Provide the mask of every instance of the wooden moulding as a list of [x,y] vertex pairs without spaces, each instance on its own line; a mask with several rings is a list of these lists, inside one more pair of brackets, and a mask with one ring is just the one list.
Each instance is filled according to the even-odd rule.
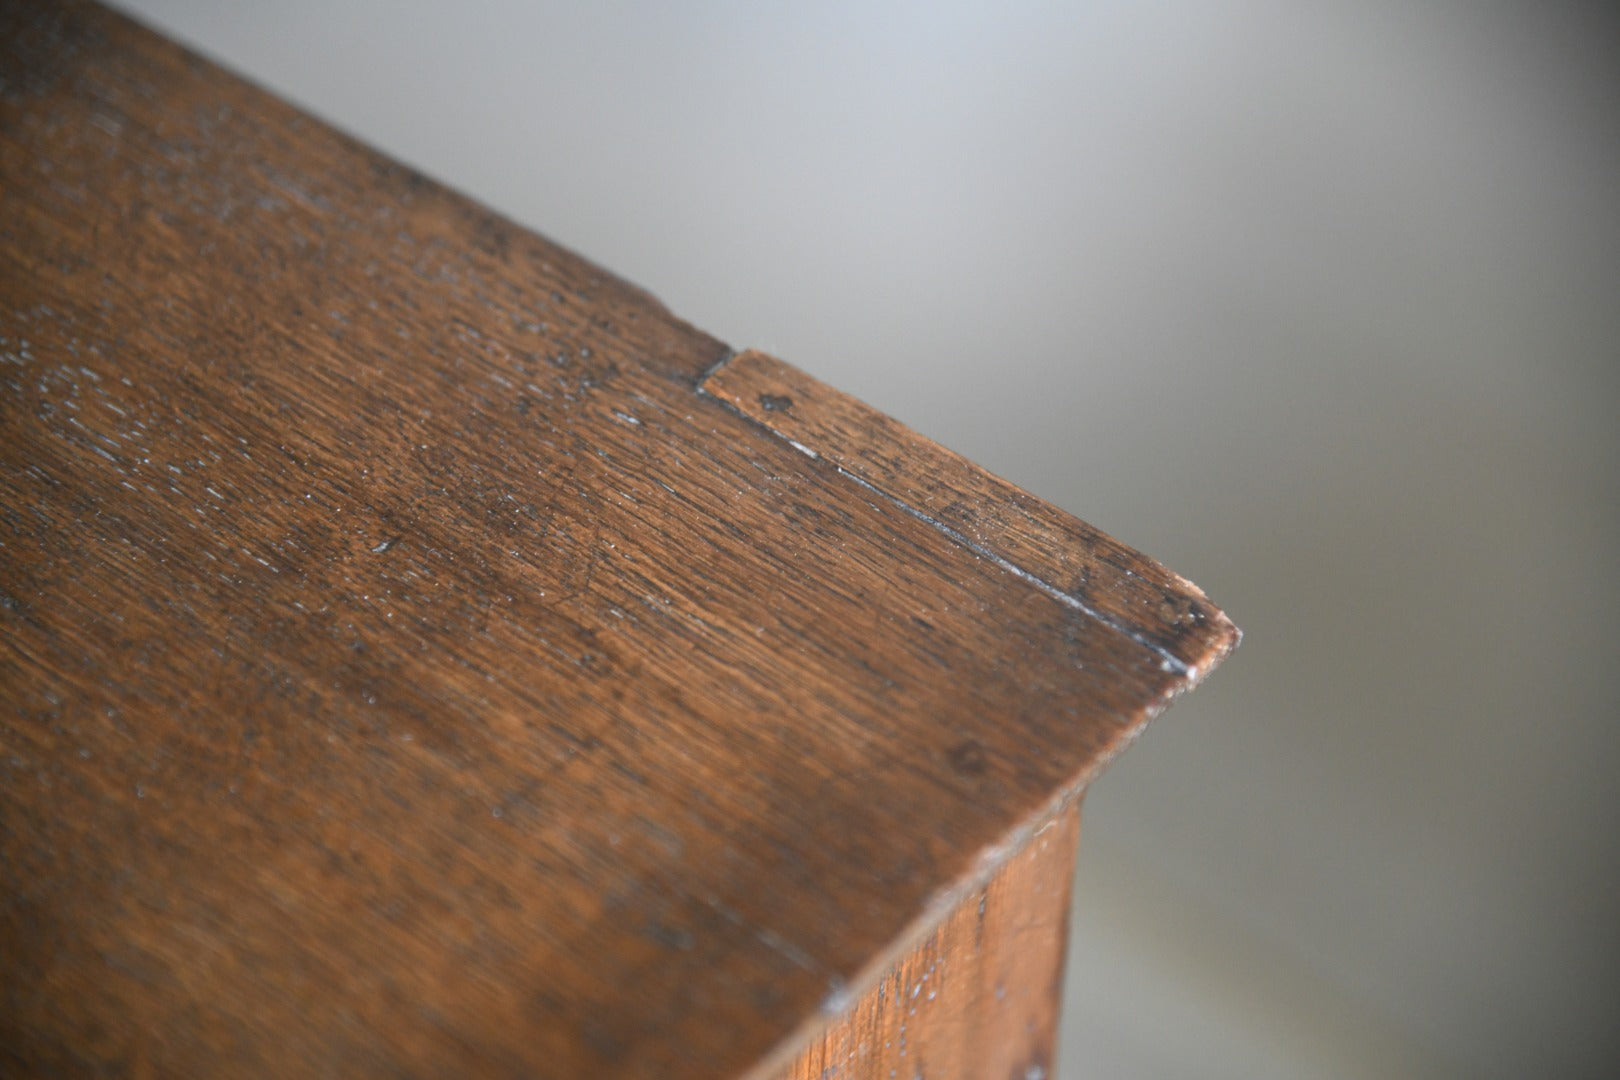
[[[777,360],[733,351],[603,270],[423,178],[102,7],[67,2],[0,6],[0,1072],[184,1075],[763,1076],[838,1051],[839,1031],[889,1032],[900,1019],[879,1009],[928,957],[955,1019],[934,1034],[906,1025],[939,1072],[970,1050],[946,1030],[997,1023],[982,995],[996,970],[1048,1000],[1019,1006],[1020,1023],[1050,1024],[1055,906],[1016,896],[1054,896],[1079,791],[1144,723],[1227,654],[1238,634],[1196,589],[1156,564]],[[1044,1067],[1038,1038],[982,1066]]]

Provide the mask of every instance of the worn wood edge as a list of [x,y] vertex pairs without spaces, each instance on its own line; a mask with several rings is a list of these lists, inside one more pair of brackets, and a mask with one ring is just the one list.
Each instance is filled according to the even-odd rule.
[[967,477],[972,483],[1013,500],[1031,501],[1078,526],[1072,536],[1061,532],[1052,541],[1083,544],[1096,534],[1090,527],[868,405],[757,349],[723,354],[694,384],[697,394],[757,424],[847,481],[928,523],[977,556],[988,558],[1060,603],[1079,610],[1098,623],[1101,632],[1122,634],[1160,656],[1163,669],[1179,676],[1042,805],[977,854],[969,872],[935,891],[914,918],[856,974],[826,997],[818,1014],[807,1018],[737,1080],[771,1080],[869,993],[894,965],[938,931],[958,905],[987,886],[1000,870],[1069,810],[1077,807],[1090,783],[1176,699],[1199,685],[1240,644],[1242,633],[1192,582],[1138,553],[1125,549],[1207,610],[1195,647],[1178,656],[1131,626],[1097,612],[1066,591],[1017,564],[990,545],[978,543],[859,474],[857,456],[863,449],[858,438],[844,445],[806,444],[773,418],[778,412],[765,401],[785,373],[798,388],[811,387],[814,401],[901,434],[910,450],[930,457],[929,465]]
[[988,886],[1000,871],[1067,812],[1078,809],[1091,782],[1140,737],[1145,728],[1181,696],[1193,690],[1234,646],[1235,642],[1194,676],[1178,681],[1148,705],[1044,804],[997,840],[979,851],[969,872],[933,893],[916,916],[851,978],[824,999],[820,1011],[797,1026],[735,1080],[770,1080],[813,1044],[829,1026],[847,1015],[881,980],[894,965],[938,931],[958,905]]
[[[1196,683],[1236,648],[1242,633],[1191,581],[865,403],[764,352],[750,349],[722,356],[697,382],[698,393],[728,406],[809,457],[826,463],[846,480],[881,497],[1057,600],[1158,654],[1163,667]],[[1055,580],[1044,552],[1085,553],[1094,560],[1102,548],[1103,559],[1128,558],[1133,567],[1097,589],[1127,593],[1146,587],[1175,597],[1177,609],[1192,613],[1186,625],[1141,617],[1128,610],[1136,596],[1107,596],[1107,605]],[[971,536],[930,508],[917,505],[915,474],[939,475],[948,487],[987,506],[991,520],[1011,522],[1039,544],[1032,561],[1007,529]]]
[[[1059,898],[1045,914],[1055,917],[1060,945],[1049,958],[1057,984],[1024,983],[1018,990],[1008,986],[1009,994],[1034,992],[1037,996],[1047,996],[1054,1019],[1042,1054],[1040,1045],[1021,1047],[1036,1052],[1023,1069],[1004,1072],[967,1074],[957,1063],[935,1057],[934,1062],[956,1070],[951,1076],[1028,1076],[1028,1065],[1037,1065],[1049,1076],[1055,1064],[1055,1041],[1061,1004],[1061,981],[1067,968],[1067,944],[1071,900],[1079,838],[1082,832],[1080,800],[1075,799],[1034,832],[1022,850],[1014,854],[979,887],[965,894],[922,939],[902,952],[878,975],[878,984],[854,999],[846,1012],[828,1020],[801,1052],[790,1059],[791,1073],[783,1069],[776,1079],[820,1077],[825,1080],[834,1073],[812,1071],[805,1066],[819,1047],[830,1047],[830,1039],[841,1030],[852,1037],[860,1030],[853,1026],[862,1012],[869,1009],[874,1020],[881,1020],[884,1009],[882,986],[927,953],[939,948],[938,962],[943,964],[950,954],[944,947],[966,913],[977,910],[982,932],[986,900],[1022,874],[1030,874],[1033,860],[1054,859],[1063,863]],[[1007,922],[1025,916],[1041,917],[1026,905],[1034,898],[1025,892],[1013,909],[1001,905],[993,916],[1005,931]],[[860,1076],[879,1076],[885,1057],[890,1065],[896,1064],[895,1056],[886,1053],[891,1047],[887,1041],[881,1050],[873,1046],[873,1062]],[[972,1000],[958,996],[956,1006],[966,1012],[992,1008],[990,1000]],[[902,1019],[898,1026],[900,1056],[904,1056],[906,1021]],[[1003,1028],[994,1035],[980,1031],[980,1038],[1013,1035],[1011,1029]],[[1043,854],[1048,834],[1055,834],[1056,846]],[[978,951],[972,957],[985,963],[993,953]],[[930,1020],[922,1019],[925,1043],[929,1041]],[[991,1055],[1007,1049],[1006,1045],[990,1050]],[[973,1042],[963,1049],[981,1050]],[[923,1074],[915,1067],[907,1076]],[[1026,1036],[1034,1030],[1026,1027],[1020,1034]],[[941,987],[942,997],[951,988]],[[1008,897],[1004,891],[1000,898],[1004,903]]]

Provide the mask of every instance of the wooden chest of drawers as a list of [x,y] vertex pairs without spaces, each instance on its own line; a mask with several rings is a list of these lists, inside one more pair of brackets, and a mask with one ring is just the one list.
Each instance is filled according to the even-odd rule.
[[1079,793],[1100,766],[1234,646],[1237,631],[1193,586],[1140,555],[776,359],[733,349],[674,317],[645,292],[395,164],[104,9],[66,4],[5,4],[0,19],[0,495],[0,1064],[23,1072],[151,1075],[876,1076],[1040,1076],[1048,1069]]

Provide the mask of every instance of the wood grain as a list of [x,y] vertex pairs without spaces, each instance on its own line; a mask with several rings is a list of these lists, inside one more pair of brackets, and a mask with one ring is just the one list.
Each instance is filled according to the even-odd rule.
[[[730,349],[586,261],[405,169],[105,9],[78,3],[0,4],[0,1000],[0,1068],[61,1074],[730,1077],[779,1065],[1021,848],[1147,720],[1231,647],[1236,631],[1215,616],[1163,626],[1139,603],[1128,629],[1095,615],[1135,601],[1099,582],[1083,606],[1061,602],[1011,561],[854,480],[869,457],[911,455],[895,476],[962,475],[958,459],[815,387],[837,426],[812,458],[721,397]],[[974,488],[981,517],[1007,516],[995,488]],[[1118,554],[1143,577],[1154,564]]]
[[1160,653],[1167,665],[1196,678],[1210,651],[1210,641],[1233,635],[1229,623],[1196,586],[1069,514],[930,441],[886,415],[840,393],[775,358],[750,349],[706,378],[701,388],[758,421],[802,451],[828,460],[852,479],[944,531],[979,554],[1024,575],[1035,585]]
[[1045,1080],[1054,1075],[1054,1054],[1068,925],[1069,895],[1080,823],[1077,805],[1056,816],[1021,852],[1010,859],[983,888],[967,896],[924,941],[901,957],[845,1016],[832,1023],[777,1080],[857,1080],[902,1077],[912,1080]]

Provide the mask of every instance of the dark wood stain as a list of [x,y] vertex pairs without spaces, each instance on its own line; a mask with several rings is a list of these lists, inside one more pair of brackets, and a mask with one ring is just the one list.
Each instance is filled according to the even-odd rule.
[[634,287],[343,136],[120,17],[81,3],[0,4],[0,1065],[23,1073],[732,1077],[783,1059],[1027,843],[1134,732],[1232,646],[1236,631],[1181,579],[782,364],[738,357]]

